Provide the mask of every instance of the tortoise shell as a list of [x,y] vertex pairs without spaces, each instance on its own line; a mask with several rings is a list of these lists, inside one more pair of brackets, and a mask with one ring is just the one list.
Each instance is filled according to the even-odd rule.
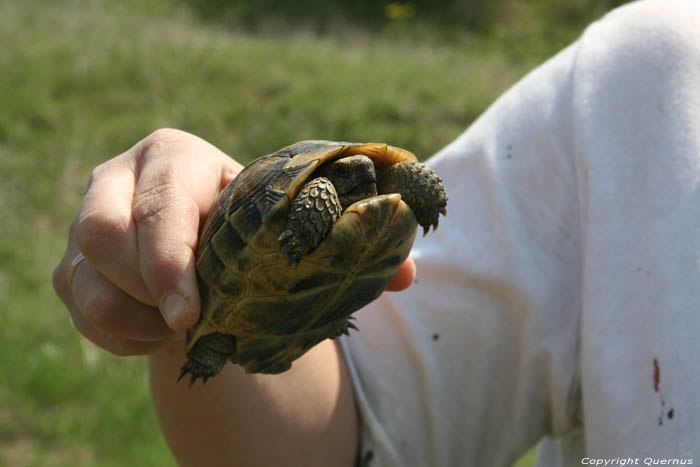
[[379,195],[356,202],[346,209],[320,244],[294,267],[280,253],[280,234],[284,231],[291,202],[321,164],[352,155],[367,155],[378,170],[403,161],[418,161],[411,152],[384,144],[362,144],[321,141],[302,141],[253,161],[226,187],[208,217],[200,237],[196,263],[202,306],[200,321],[189,330],[186,349],[188,356],[199,339],[211,333],[220,333],[235,336],[232,362],[242,365],[249,372],[278,373],[287,370],[293,361],[322,340],[334,337],[346,331],[349,315],[378,297],[386,288],[411,249],[417,228],[415,215],[399,194]]

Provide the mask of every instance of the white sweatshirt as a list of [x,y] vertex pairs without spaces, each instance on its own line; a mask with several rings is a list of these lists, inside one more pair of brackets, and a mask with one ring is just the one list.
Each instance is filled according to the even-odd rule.
[[509,466],[546,435],[538,454],[538,466],[575,466],[601,460],[639,466],[647,460],[678,459],[688,465],[700,465],[700,0],[650,0],[621,7],[587,29],[581,39],[523,79],[502,97],[460,137],[430,160],[449,193],[448,214],[436,232],[417,239],[412,254],[417,264],[417,283],[403,293],[387,293],[357,314],[359,331],[342,341],[362,419],[362,458],[371,466]]

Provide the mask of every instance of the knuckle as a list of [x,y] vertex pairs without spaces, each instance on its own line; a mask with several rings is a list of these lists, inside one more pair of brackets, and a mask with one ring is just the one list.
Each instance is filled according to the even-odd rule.
[[77,245],[83,253],[89,256],[98,256],[105,247],[111,243],[116,241],[126,235],[128,231],[128,221],[115,213],[108,210],[95,210],[90,212],[80,213],[77,220],[75,233]]
[[89,191],[92,186],[98,181],[107,177],[111,174],[115,167],[119,165],[119,157],[117,157],[106,161],[100,164],[93,168],[90,174],[88,179],[87,190]]
[[175,146],[182,144],[183,139],[187,138],[189,134],[180,130],[169,128],[161,128],[154,131],[145,138],[142,143],[140,152],[145,159],[148,159],[160,156],[167,153]]
[[151,185],[135,193],[132,204],[132,213],[135,223],[140,224],[151,222],[157,223],[168,217],[167,213],[186,219],[190,219],[198,224],[199,212],[197,204],[183,189],[177,177],[171,173],[162,173],[156,178]]
[[161,220],[164,211],[182,204],[186,204],[173,179],[169,174],[163,174],[158,177],[154,184],[135,194],[132,206],[132,213],[137,224],[148,222]]
[[87,189],[89,190],[93,185],[101,176],[104,172],[104,163],[93,168],[91,172],[88,180]]
[[155,130],[147,136],[145,142],[150,143],[168,142],[182,137],[185,133],[180,130],[175,129],[171,128],[164,127]]
[[89,181],[90,184],[102,177],[108,171],[112,164],[110,159],[110,161],[106,161],[100,164],[93,168],[90,174]]

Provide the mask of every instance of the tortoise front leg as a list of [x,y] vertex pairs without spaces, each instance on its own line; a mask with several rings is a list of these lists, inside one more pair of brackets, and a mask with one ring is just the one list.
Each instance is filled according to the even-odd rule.
[[326,177],[318,177],[306,183],[294,200],[289,213],[287,226],[279,238],[282,243],[281,253],[288,255],[289,265],[298,265],[302,258],[316,247],[325,237],[341,214],[342,210],[336,191],[332,183]]
[[399,193],[412,210],[419,225],[423,227],[425,236],[432,225],[434,230],[438,227],[439,214],[447,215],[446,208],[448,197],[441,179],[427,166],[418,162],[405,161],[390,166],[378,173],[378,193],[382,194]]

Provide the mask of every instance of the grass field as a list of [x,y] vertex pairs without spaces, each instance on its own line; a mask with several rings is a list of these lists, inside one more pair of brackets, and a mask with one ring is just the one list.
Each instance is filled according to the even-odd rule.
[[[76,213],[91,167],[123,151],[157,127],[177,127],[198,134],[243,162],[297,140],[313,138],[392,142],[427,157],[454,138],[500,94],[550,51],[537,46],[538,53],[515,57],[495,42],[457,31],[450,40],[431,40],[428,31],[415,38],[410,27],[397,23],[376,32],[351,27],[326,35],[315,35],[304,29],[254,32],[204,22],[181,2],[156,1],[60,0],[52,2],[0,0],[0,177],[0,330],[0,466],[80,466],[175,465],[160,435],[150,402],[143,359],[112,357],[79,337],[51,286],[51,270],[61,255],[69,223]],[[531,465],[531,454],[519,466]],[[565,44],[547,44],[553,49]]]

